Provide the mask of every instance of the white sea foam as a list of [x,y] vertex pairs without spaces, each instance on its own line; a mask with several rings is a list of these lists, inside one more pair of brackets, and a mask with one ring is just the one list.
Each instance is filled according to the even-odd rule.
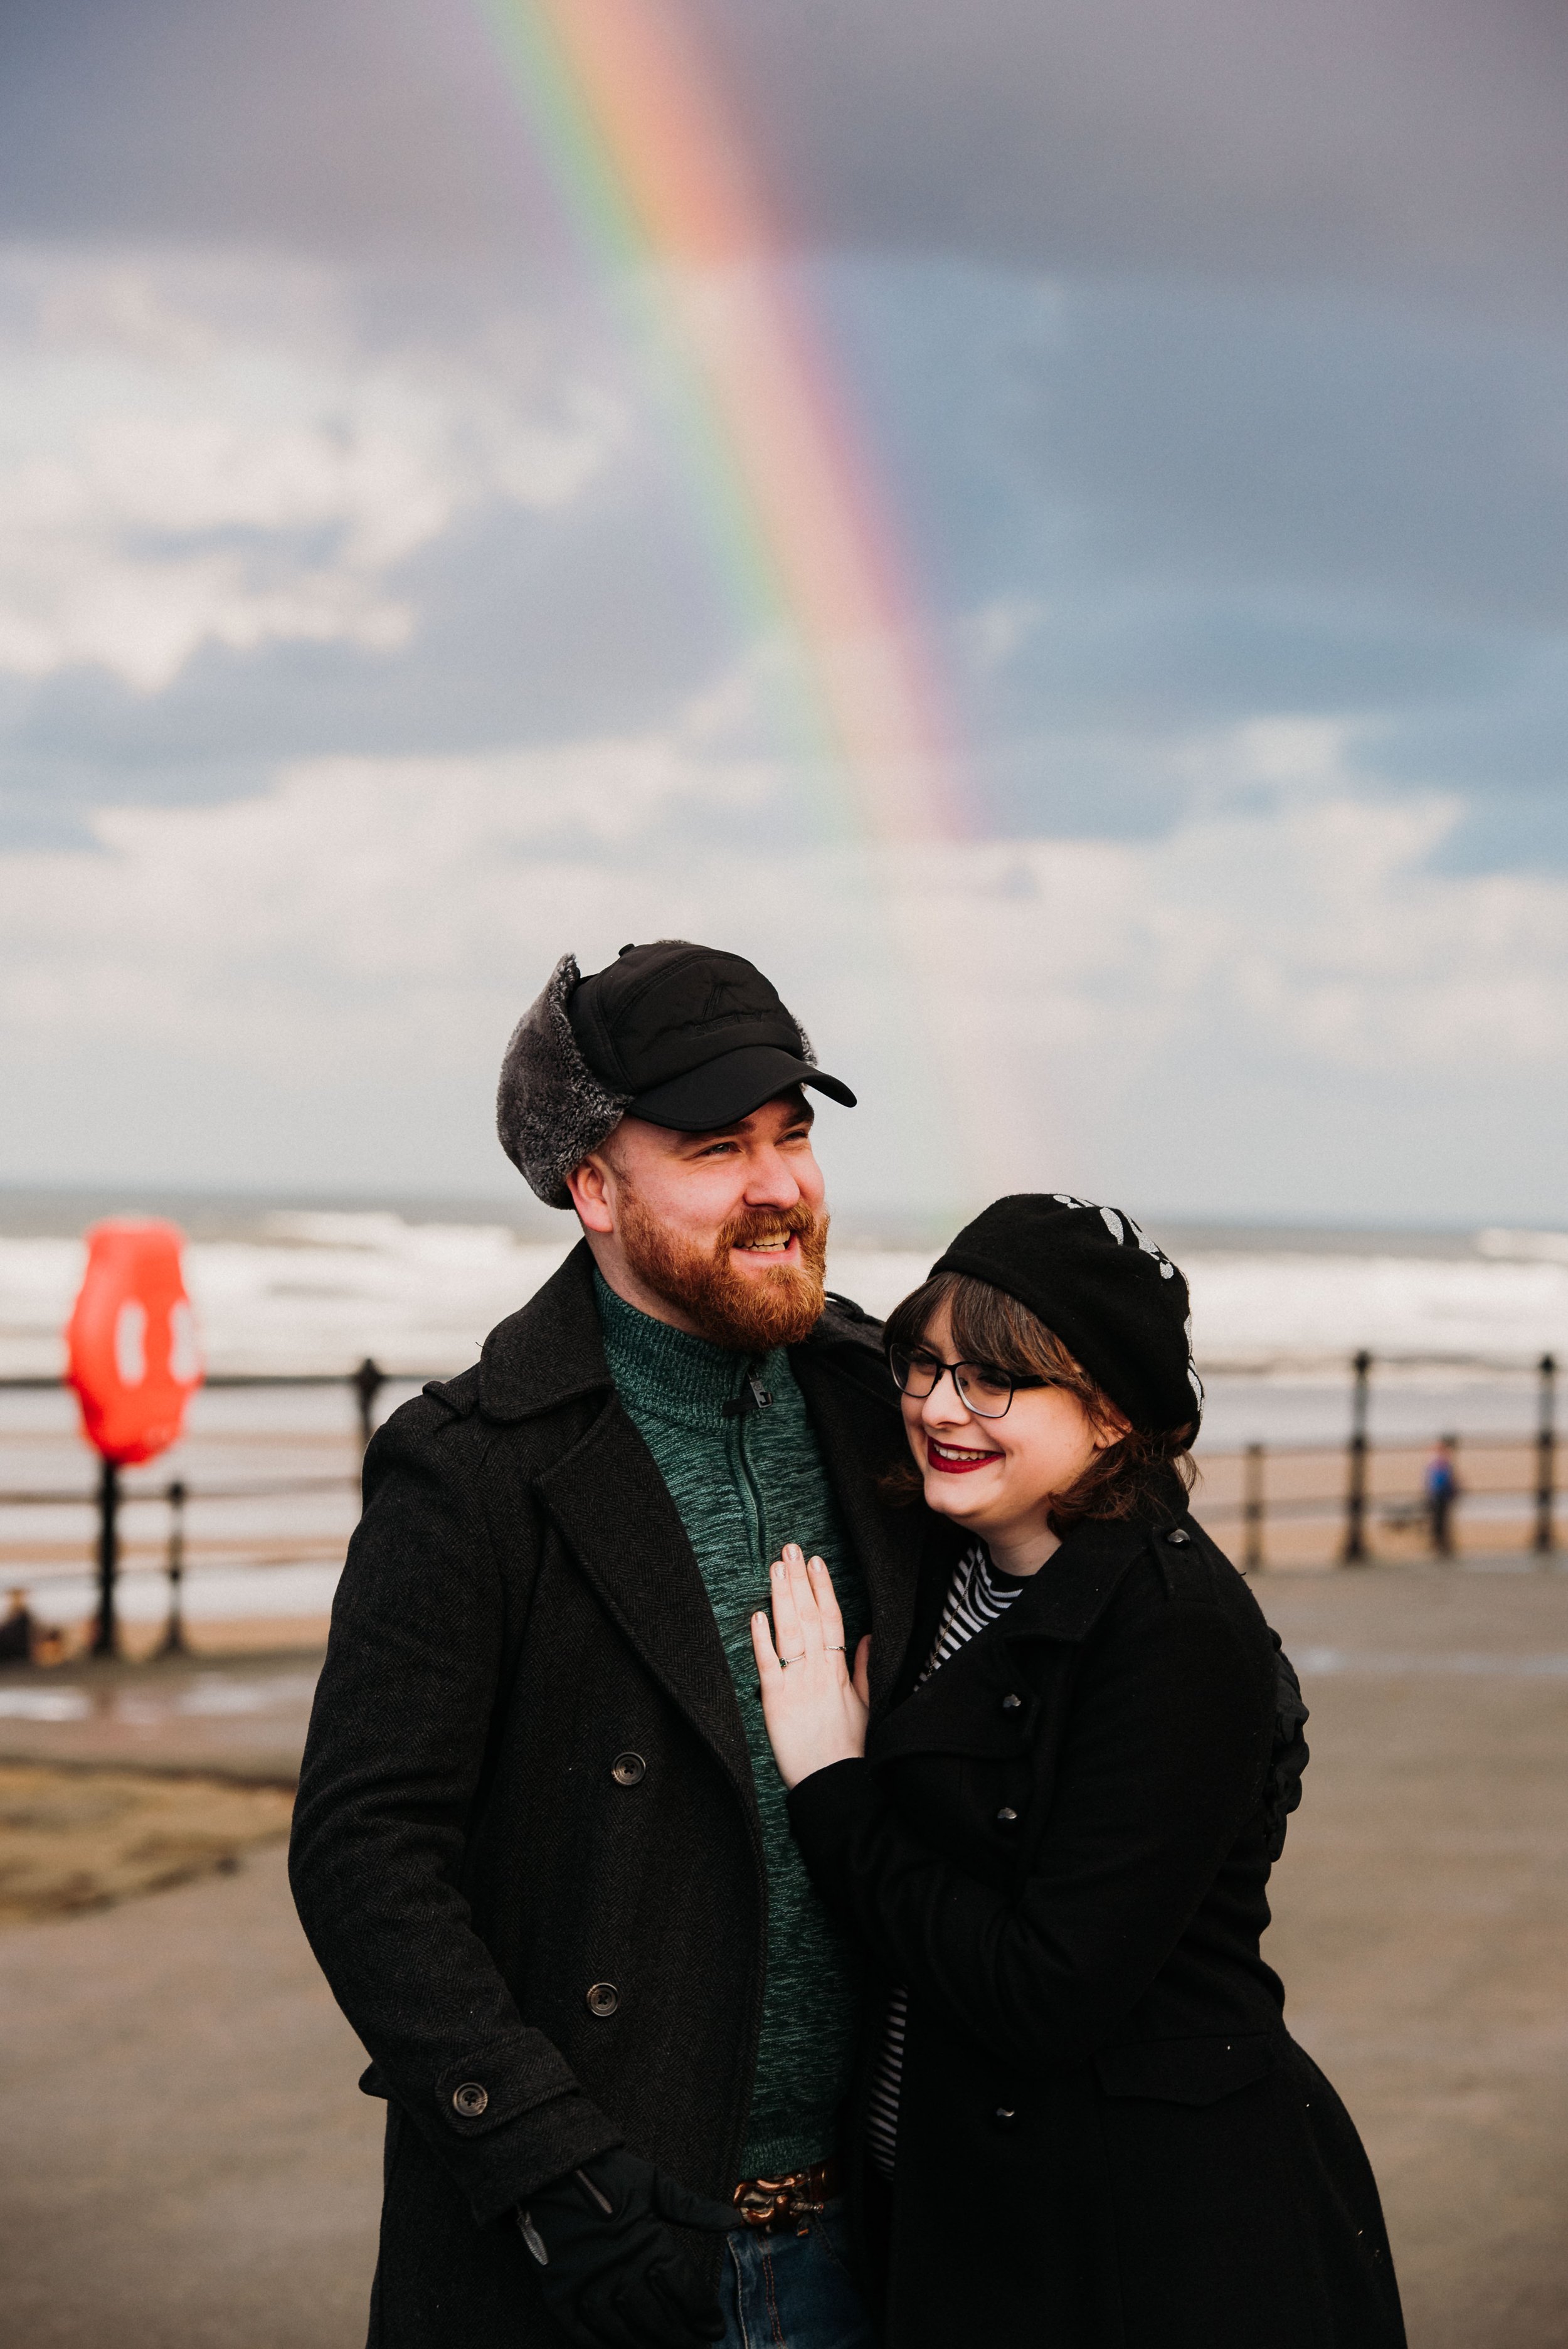
[[[1428,1357],[1422,1369],[1378,1371],[1371,1422],[1378,1442],[1425,1444],[1441,1425],[1474,1437],[1529,1435],[1537,1402],[1528,1367],[1544,1350],[1568,1358],[1568,1240],[1558,1235],[1493,1233],[1446,1254],[1309,1247],[1191,1247],[1175,1250],[1192,1284],[1196,1345],[1211,1377],[1201,1450],[1222,1454],[1244,1443],[1341,1444],[1350,1423],[1346,1359],[1361,1346],[1382,1357]],[[191,1242],[185,1262],[210,1369],[228,1372],[346,1372],[367,1353],[394,1373],[449,1373],[472,1361],[488,1330],[530,1298],[562,1260],[572,1232],[552,1246],[499,1224],[415,1221],[387,1213],[273,1215],[242,1237]],[[341,1389],[206,1393],[192,1410],[191,1442],[131,1478],[127,1530],[162,1542],[166,1478],[190,1477],[193,1573],[185,1596],[192,1618],[318,1615],[328,1604],[353,1517],[354,1401]],[[7,1396],[0,1485],[81,1488],[80,1508],[0,1507],[9,1575],[35,1584],[35,1599],[49,1619],[79,1620],[93,1603],[89,1576],[66,1567],[60,1543],[88,1559],[95,1528],[74,1409],[60,1396]],[[0,1235],[0,1373],[53,1376],[62,1365],[62,1334],[85,1260],[77,1240]],[[934,1252],[851,1247],[832,1252],[830,1282],[881,1315],[923,1278]],[[125,1614],[150,1620],[166,1603],[157,1550],[123,1587]],[[303,1475],[301,1493],[221,1503],[213,1489],[254,1483]],[[208,1543],[242,1533],[268,1568],[256,1573]],[[1440,1357],[1480,1358],[1500,1369],[1441,1368]],[[383,1410],[409,1391],[389,1387]],[[325,1474],[343,1490],[310,1486]]]
[[[399,1371],[451,1371],[473,1361],[488,1330],[528,1299],[563,1259],[572,1234],[554,1244],[522,1238],[502,1224],[414,1222],[389,1213],[275,1214],[253,1238],[191,1242],[185,1261],[210,1369],[226,1371],[343,1371],[367,1354]],[[1554,1234],[1487,1232],[1472,1254],[1453,1256],[1212,1248],[1185,1252],[1199,1359],[1209,1363],[1314,1354],[1329,1369],[1361,1346],[1381,1354],[1471,1355],[1522,1361],[1543,1351],[1568,1352],[1568,1237]],[[47,1374],[61,1365],[63,1331],[85,1258],[77,1240],[0,1236],[0,1372]],[[830,1282],[882,1315],[926,1273],[930,1253],[852,1247],[833,1251]]]

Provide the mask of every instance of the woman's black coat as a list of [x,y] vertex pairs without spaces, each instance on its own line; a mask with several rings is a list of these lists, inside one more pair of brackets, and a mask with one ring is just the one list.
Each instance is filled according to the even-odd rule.
[[[1283,1988],[1258,1951],[1281,1826],[1270,1775],[1276,1721],[1275,1644],[1245,1584],[1192,1519],[1172,1483],[1169,1506],[1130,1525],[1081,1525],[998,1620],[873,1723],[866,1762],[843,1762],[801,1782],[790,1816],[813,1875],[909,1997],[894,2195],[881,2226],[886,2349],[1395,2349],[1405,2336],[1373,2174],[1343,2105],[1282,2023]],[[929,1538],[906,1683],[931,1644],[955,1546]],[[862,2170],[861,2191],[874,2214],[880,2196]]]

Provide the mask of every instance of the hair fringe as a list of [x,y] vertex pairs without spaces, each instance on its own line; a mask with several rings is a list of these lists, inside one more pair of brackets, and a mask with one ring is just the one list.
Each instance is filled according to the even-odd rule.
[[[1054,1496],[1047,1521],[1058,1537],[1078,1521],[1124,1519],[1167,1496],[1172,1477],[1190,1494],[1198,1474],[1191,1451],[1194,1425],[1155,1433],[1126,1426],[1123,1415],[1057,1336],[1030,1309],[995,1285],[949,1270],[934,1276],[898,1304],[885,1324],[884,1343],[910,1348],[920,1342],[934,1316],[946,1305],[957,1359],[988,1363],[1016,1377],[1040,1377],[1073,1394],[1099,1433],[1123,1427],[1067,1490]],[[884,1498],[896,1505],[913,1504],[924,1491],[921,1474],[911,1458],[883,1472],[878,1484]]]

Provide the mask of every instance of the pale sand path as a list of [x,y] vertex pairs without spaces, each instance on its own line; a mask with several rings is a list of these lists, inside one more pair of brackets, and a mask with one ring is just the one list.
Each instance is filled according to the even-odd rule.
[[329,1997],[293,1914],[280,1847],[246,1857],[238,1872],[91,1915],[15,1929],[0,1937],[0,2009],[7,2017],[0,2078],[0,2339],[20,2349],[340,2349],[363,2342],[378,2198],[382,2107],[355,2091],[364,2056]]
[[[1314,1714],[1308,1793],[1276,1879],[1272,1954],[1290,1982],[1292,2024],[1350,2103],[1379,2170],[1416,2349],[1561,2349],[1568,2333],[1568,1576],[1402,1570],[1263,1579],[1258,1595],[1303,1662]],[[0,2213],[1,2339],[22,2349],[355,2349],[362,2340],[377,2193],[379,2109],[354,2093],[359,2052],[323,1988],[289,1909],[280,1852],[268,1850],[222,1877],[102,1913],[0,1933]]]

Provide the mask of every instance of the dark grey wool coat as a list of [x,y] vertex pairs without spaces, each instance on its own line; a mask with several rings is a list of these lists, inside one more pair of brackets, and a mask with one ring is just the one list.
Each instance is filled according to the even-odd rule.
[[[305,1931],[342,2007],[373,2058],[364,2085],[389,2100],[381,2246],[369,2334],[379,2349],[520,2349],[559,2342],[510,2213],[533,2188],[623,2137],[694,2190],[728,2198],[746,2130],[763,1987],[767,1884],[749,1763],[728,1667],[696,1559],[654,1461],[616,1399],[604,1362],[584,1247],[525,1309],[491,1333],[479,1366],[402,1407],[377,1435],[366,1456],[364,1517],[348,1553],[304,1758],[290,1863]],[[791,1358],[879,1624],[879,1697],[905,1644],[915,1590],[907,1567],[908,1519],[878,1502],[872,1479],[904,1446],[875,1325],[836,1303]]]
[[930,1647],[956,1543],[929,1537],[901,1700],[872,1723],[867,1761],[841,1763],[802,1782],[790,1797],[791,1820],[814,1876],[909,1998],[894,2196],[861,2178],[873,2224],[888,2349],[1397,2349],[1405,2337],[1376,2186],[1350,2119],[1327,2082],[1284,2029],[1282,1985],[1260,1956],[1270,1861],[1282,1840],[1274,1642],[1243,1580],[1193,1520],[1173,1479],[1164,1504],[1131,1525],[1080,1525],[1006,1611],[923,1686],[908,1687]]

